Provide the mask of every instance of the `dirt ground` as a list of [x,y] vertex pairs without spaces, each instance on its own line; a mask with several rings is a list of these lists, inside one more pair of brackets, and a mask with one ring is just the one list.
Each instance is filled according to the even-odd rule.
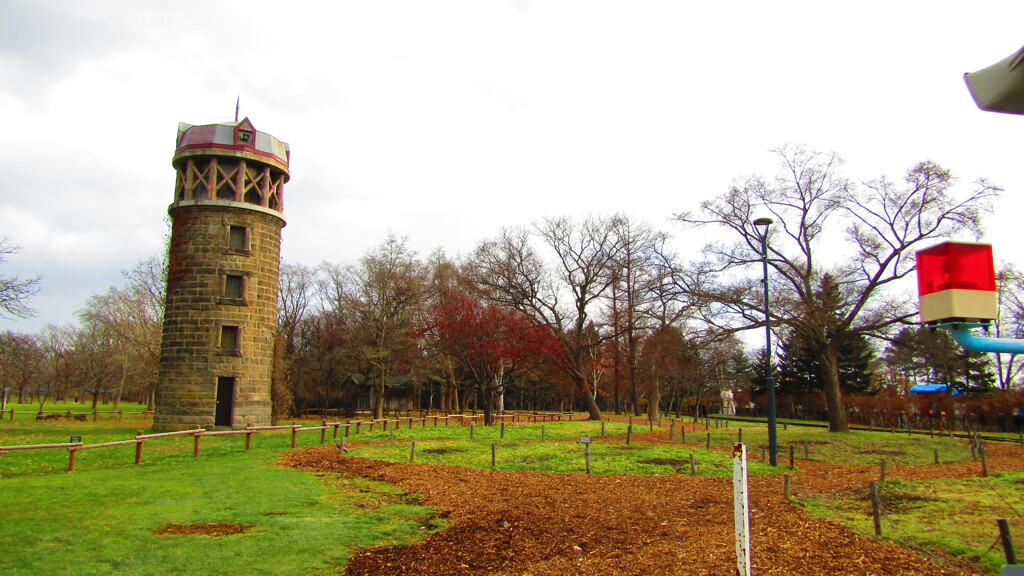
[[[731,479],[687,476],[581,475],[495,471],[423,464],[396,464],[338,455],[337,447],[325,446],[289,453],[283,464],[306,469],[335,472],[385,481],[422,496],[422,501],[447,518],[448,527],[411,546],[375,549],[353,556],[343,575],[410,575],[650,575],[673,574],[730,576],[736,574]],[[811,517],[783,498],[783,476],[752,476],[750,499],[754,574],[816,575],[829,574],[885,575],[930,575],[983,574],[978,566],[954,559],[938,557],[859,535],[842,526]],[[793,497],[860,487],[877,478],[877,467],[801,462],[792,474]],[[888,467],[887,478],[907,480],[981,475],[980,461],[912,467]],[[1024,468],[1024,450],[1017,446],[989,445],[988,471]]]

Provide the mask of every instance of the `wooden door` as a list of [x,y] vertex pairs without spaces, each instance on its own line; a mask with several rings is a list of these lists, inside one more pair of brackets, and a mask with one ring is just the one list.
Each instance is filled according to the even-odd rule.
[[218,377],[215,417],[215,426],[232,426],[233,399],[235,386],[235,378],[231,377]]

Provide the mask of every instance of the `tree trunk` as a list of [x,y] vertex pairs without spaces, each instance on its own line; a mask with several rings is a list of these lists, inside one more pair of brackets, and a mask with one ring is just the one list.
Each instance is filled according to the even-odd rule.
[[660,378],[656,373],[652,375],[648,401],[648,417],[651,422],[660,422],[660,415],[659,415],[661,396],[660,387]]
[[602,415],[597,403],[596,399],[589,386],[585,378],[577,378],[577,387],[582,395],[585,407],[589,415],[589,420],[601,421]]
[[478,388],[478,392],[477,396],[483,398],[484,422],[485,427],[493,424],[493,413],[492,409],[493,395],[492,389],[486,386]]
[[641,409],[639,399],[639,393],[637,387],[636,380],[631,368],[629,377],[630,383],[630,398],[632,406],[630,411],[635,416],[641,416]]
[[384,419],[384,397],[386,385],[386,378],[385,373],[382,369],[379,374],[378,382],[376,384],[376,392],[377,392],[374,404],[374,419]]
[[115,398],[113,409],[115,411],[119,410],[119,406],[125,385],[127,373],[127,359],[126,357],[122,359],[122,372]]
[[847,423],[840,385],[839,374],[837,343],[831,343],[820,348],[819,358],[824,385],[823,390],[825,394],[829,418],[829,432],[849,432],[849,427]]

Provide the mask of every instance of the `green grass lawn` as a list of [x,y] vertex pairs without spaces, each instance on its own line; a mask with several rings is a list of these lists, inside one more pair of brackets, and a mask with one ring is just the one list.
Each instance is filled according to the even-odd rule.
[[[1008,473],[997,473],[989,477],[913,482],[891,481],[880,484],[878,489],[883,510],[882,523],[882,537],[929,550],[942,550],[980,563],[994,574],[998,573],[1005,560],[1003,547],[995,541],[999,535],[996,518],[1009,518],[1012,526],[1016,526],[1015,536],[1019,539],[1024,523],[1024,470]],[[873,536],[875,532],[866,488],[804,499],[801,503],[814,515],[843,523],[864,535]]]
[[[114,411],[113,404],[96,404],[95,413],[91,401],[75,402],[48,401],[43,405],[42,410],[45,416],[51,416],[56,413],[84,416],[90,421],[107,421],[111,420],[124,422],[131,421],[152,421],[152,415],[144,416],[139,414],[147,409],[147,405],[127,402],[120,402],[118,409],[122,414],[111,413]],[[39,403],[17,403],[9,400],[0,415],[0,420],[11,421],[13,412],[13,421],[34,421],[41,410]]]
[[[0,574],[319,574],[336,573],[351,553],[371,545],[408,543],[440,526],[429,509],[385,484],[274,467],[272,463],[290,446],[290,431],[254,434],[251,451],[245,451],[245,435],[202,438],[199,458],[192,458],[193,437],[147,439],[141,466],[134,466],[134,445],[78,451],[75,472],[67,472],[67,449],[12,451],[0,456]],[[791,426],[779,429],[780,466],[774,469],[761,461],[761,445],[767,442],[766,425],[752,422],[724,424],[699,432],[668,438],[669,420],[651,437],[649,425],[635,424],[632,443],[626,444],[626,423],[601,423],[585,421],[521,424],[501,426],[446,426],[429,421],[397,429],[351,432],[345,442],[352,456],[407,463],[415,440],[415,462],[491,468],[491,443],[495,444],[495,469],[512,471],[529,470],[563,473],[585,472],[583,436],[591,437],[592,473],[690,474],[690,454],[694,455],[697,475],[730,476],[731,460],[728,447],[742,436],[751,456],[750,474],[788,472],[788,446],[793,445],[798,469],[806,446],[811,460],[875,465],[882,457],[894,465],[928,464],[938,449],[942,462],[970,459],[966,442],[947,438],[860,431],[834,435],[822,429]],[[139,429],[149,433],[149,421],[39,421],[20,418],[0,421],[0,445],[60,443],[78,435],[86,445],[131,439]],[[955,482],[944,482],[942,499],[903,498],[937,507],[932,520],[902,519],[896,507],[889,512],[893,523],[908,526],[907,533],[933,535],[943,513],[967,516],[981,505],[965,505],[978,486],[967,481],[958,489]],[[957,522],[958,537],[936,536],[937,541],[895,537],[968,555],[979,555],[994,537],[994,517],[985,516],[974,529],[969,522]],[[165,525],[229,522],[250,527],[245,533],[219,537],[158,535],[154,532]],[[861,501],[845,506],[842,495],[805,503],[811,512],[855,525],[865,523]],[[1019,499],[1023,478],[1011,477],[993,493]],[[298,447],[319,445],[320,433],[312,430],[298,435]],[[898,486],[890,481],[884,491],[934,490],[940,487]],[[961,547],[964,541],[981,543],[980,547]]]
[[[66,472],[68,453],[62,449],[14,451],[0,457],[0,575],[191,574],[336,574],[352,551],[372,545],[406,543],[440,527],[431,510],[386,484],[275,467],[271,463],[290,446],[290,433],[254,436],[252,452],[244,451],[244,436],[203,438],[200,458],[192,458],[192,437],[147,440],[142,466],[134,466],[134,445],[80,451],[74,472]],[[8,422],[0,427],[4,445],[66,442],[69,435],[81,435],[86,444],[122,440],[132,437],[136,430],[112,425]],[[154,531],[168,524],[235,523],[251,527],[245,533],[219,537],[158,535]],[[319,443],[319,434],[300,435],[301,447]]]

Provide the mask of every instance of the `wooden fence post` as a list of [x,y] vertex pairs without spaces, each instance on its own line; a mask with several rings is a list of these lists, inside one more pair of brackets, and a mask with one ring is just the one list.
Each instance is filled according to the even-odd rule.
[[291,448],[294,449],[296,448],[297,444],[298,427],[293,424],[291,431]]
[[75,467],[75,463],[77,448],[73,446],[68,448],[69,452],[69,458],[68,471],[74,471]]
[[[140,465],[142,461],[143,440],[137,439],[136,447],[135,462],[136,465]],[[143,435],[143,430],[137,430],[137,436]]]
[[982,463],[982,477],[987,477],[988,475],[987,456],[987,452],[984,446],[979,447],[979,451]]
[[1004,518],[997,519],[997,524],[999,528],[1000,536],[1003,546],[1007,565],[1015,565],[1017,564],[1014,547],[1009,528],[1008,520]]
[[490,445],[491,451],[491,467],[495,469],[496,463],[496,443],[492,442]]
[[880,518],[880,499],[878,495],[875,482],[871,482],[869,485],[869,498],[871,502],[874,528],[875,534],[880,536],[882,534]]
[[414,439],[411,443],[411,447],[409,461],[410,463],[414,463],[415,457],[416,443]]
[[194,458],[198,458],[200,450],[200,443],[201,439],[200,430],[201,430],[200,426],[196,425],[194,434],[194,449],[193,454]]
[[326,420],[322,420],[322,425],[320,443],[321,445],[325,444],[326,436],[327,423]]

